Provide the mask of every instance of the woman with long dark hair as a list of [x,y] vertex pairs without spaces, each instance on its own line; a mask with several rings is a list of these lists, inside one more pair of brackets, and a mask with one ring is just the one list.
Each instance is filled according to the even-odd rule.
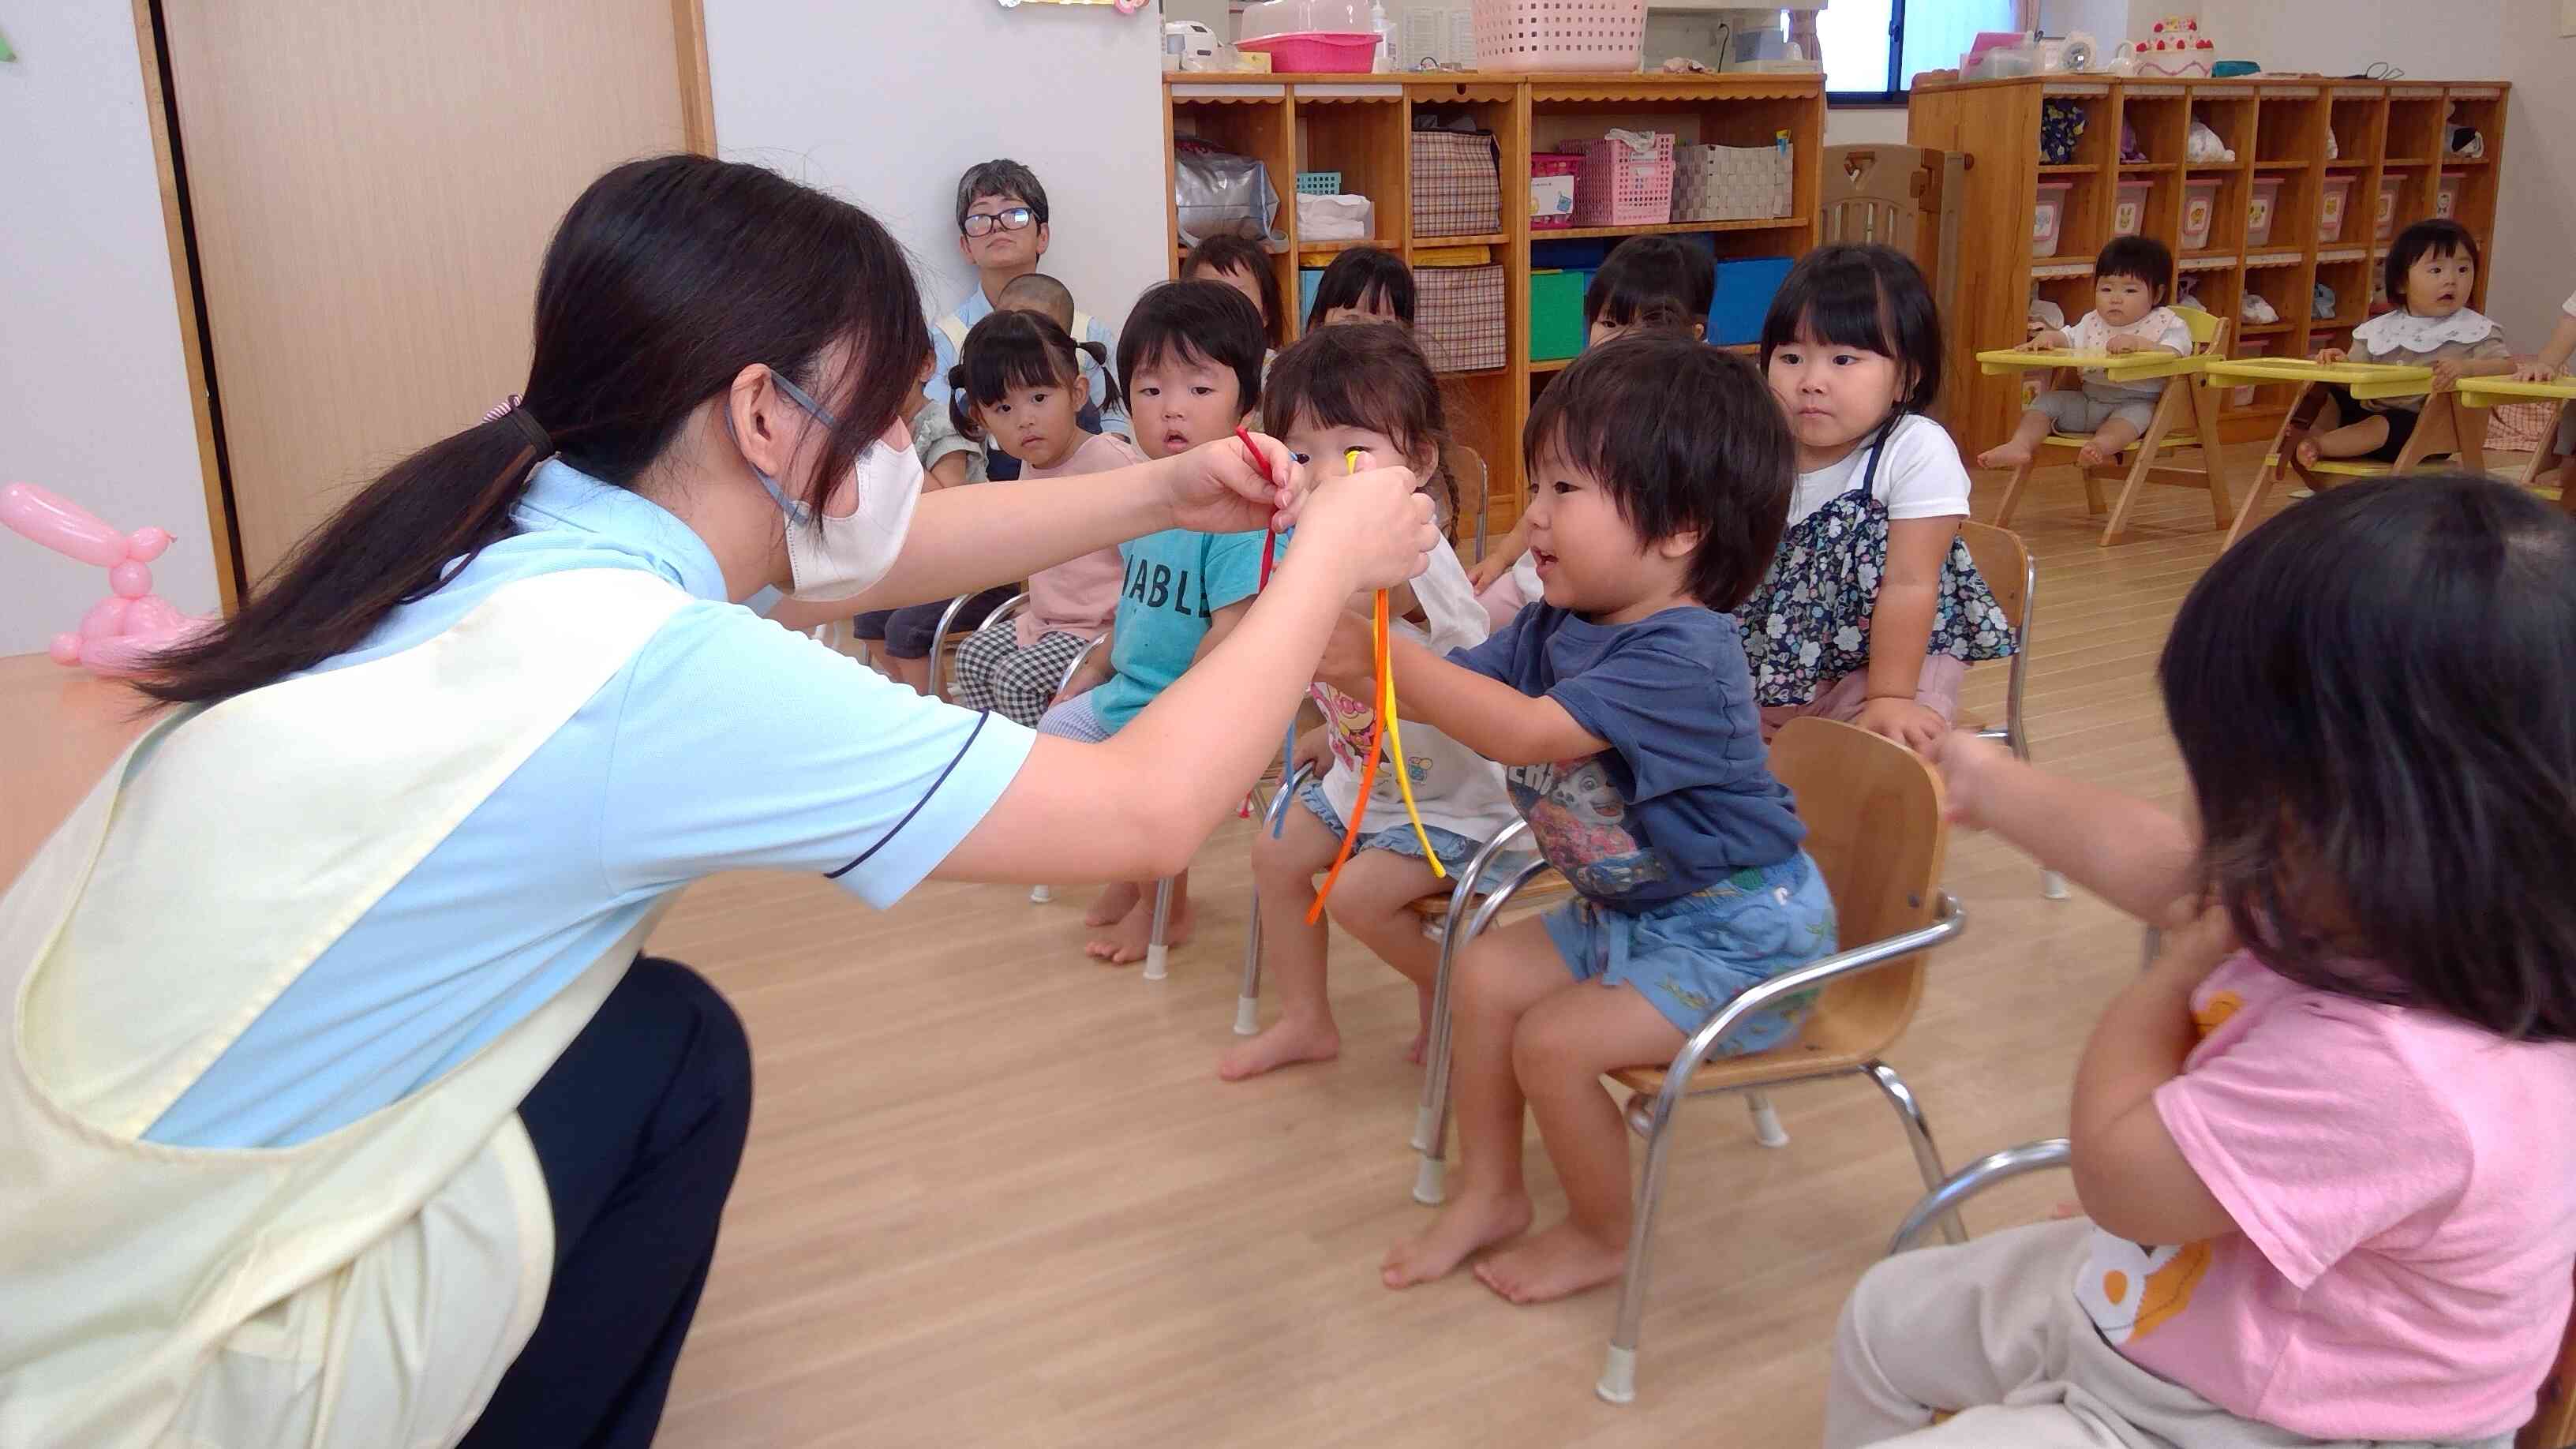
[[[565,215],[542,266],[529,381],[507,409],[404,460],[351,499],[221,628],[165,658],[142,687],[171,710],[111,770],[0,902],[0,988],[11,1044],[0,1071],[0,1444],[647,1444],[707,1269],[748,1120],[751,1060],[738,1020],[702,978],[636,951],[677,890],[707,873],[751,866],[817,871],[881,907],[926,877],[1005,882],[1136,879],[1177,871],[1260,772],[1348,595],[1413,575],[1438,535],[1401,469],[1359,474],[1314,496],[1280,444],[1228,442],[1097,476],[920,494],[906,429],[930,350],[912,274],[891,237],[861,210],[753,167],[685,155],[628,163],[597,180]],[[1082,745],[926,700],[739,606],[770,585],[851,610],[951,596],[1165,527],[1230,532],[1295,519],[1305,539],[1234,634],[1109,743]]]

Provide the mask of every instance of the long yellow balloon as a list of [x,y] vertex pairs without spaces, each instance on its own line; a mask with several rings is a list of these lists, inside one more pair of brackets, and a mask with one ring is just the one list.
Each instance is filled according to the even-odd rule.
[[[1375,646],[1378,680],[1378,706],[1381,725],[1388,738],[1390,756],[1408,818],[1436,879],[1447,879],[1446,873],[1427,835],[1411,785],[1408,760],[1402,744],[1394,681],[1392,676],[1390,630],[1391,610],[1388,590],[1378,590],[1375,613],[1376,633]],[[1355,471],[1358,454],[1356,449],[1346,454],[1346,467]],[[1364,816],[1366,803],[1363,799],[1359,808]]]

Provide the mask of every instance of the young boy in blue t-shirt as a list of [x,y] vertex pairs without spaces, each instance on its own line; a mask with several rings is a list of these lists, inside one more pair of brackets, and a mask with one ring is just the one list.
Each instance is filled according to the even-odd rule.
[[[1264,533],[1218,535],[1175,529],[1153,533],[1119,547],[1127,569],[1124,588],[1105,647],[1096,648],[1055,705],[1039,721],[1040,732],[1097,742],[1116,732],[1236,625],[1257,593]],[[1223,282],[1187,281],[1158,285],[1140,296],[1122,332],[1116,360],[1136,441],[1149,458],[1163,458],[1230,435],[1258,400],[1265,340],[1256,308]],[[1108,886],[1085,919],[1103,930],[1087,946],[1088,955],[1116,965],[1143,959],[1152,933],[1152,881]],[[1186,942],[1193,923],[1185,872],[1175,878],[1167,943]]]
[[[1569,1198],[1566,1221],[1486,1258],[1475,1275],[1497,1294],[1520,1304],[1560,1297],[1619,1276],[1631,1228],[1627,1133],[1601,1073],[1668,1060],[1717,1009],[1748,988],[1836,949],[1832,903],[1786,789],[1769,774],[1748,667],[1731,611],[1765,576],[1782,529],[1795,474],[1793,439],[1761,379],[1745,361],[1677,336],[1621,337],[1587,351],[1540,395],[1523,434],[1524,458],[1536,489],[1526,517],[1544,596],[1481,645],[1442,657],[1399,639],[1391,656],[1400,708],[1503,765],[1537,847],[1579,892],[1567,907],[1479,935],[1458,963],[1452,1023],[1462,1179],[1435,1223],[1387,1253],[1382,1278],[1394,1288],[1439,1278],[1477,1250],[1521,1236],[1533,1217],[1522,1174],[1522,1106],[1530,1108]],[[1336,635],[1321,677],[1346,691],[1366,691],[1373,667],[1366,622],[1354,619]],[[1802,1008],[1754,1016],[1719,1048],[1727,1054],[1767,1049],[1793,1036]]]

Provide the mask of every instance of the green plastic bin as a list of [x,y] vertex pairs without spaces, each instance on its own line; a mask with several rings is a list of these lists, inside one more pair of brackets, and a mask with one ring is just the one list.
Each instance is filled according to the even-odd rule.
[[1582,351],[1588,336],[1583,317],[1583,300],[1593,274],[1589,269],[1536,269],[1530,275],[1530,361],[1538,362],[1572,358]]

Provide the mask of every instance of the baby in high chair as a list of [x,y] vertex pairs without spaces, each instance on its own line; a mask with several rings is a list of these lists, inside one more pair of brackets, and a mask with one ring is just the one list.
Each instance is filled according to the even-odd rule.
[[[2430,366],[2435,391],[2447,389],[2461,377],[2511,374],[2517,367],[2500,325],[2469,307],[2481,258],[2475,237],[2455,221],[2438,219],[2415,222],[2398,235],[2384,263],[2385,293],[2398,306],[2355,327],[2351,336],[2360,360],[2381,364]],[[2358,458],[2397,463],[2420,422],[2426,394],[2357,401],[2348,388],[2330,384],[2317,390],[2322,396],[2318,413],[2306,429],[2294,428],[2294,455],[2301,466],[2313,466],[2321,459]],[[2355,353],[2330,346],[2314,355],[2320,364],[2344,361]]]
[[[2194,345],[2186,322],[2164,303],[2175,263],[2167,246],[2143,235],[2113,238],[2099,253],[2094,271],[2095,308],[2063,332],[2034,321],[2022,348],[2037,351],[2064,349],[2086,352],[2188,354]],[[2144,434],[2167,384],[2165,379],[2115,384],[2101,368],[2083,369],[2080,390],[2044,392],[2024,414],[2011,439],[1979,455],[1980,467],[2017,467],[2031,461],[2041,440],[2049,434],[2090,435],[2090,441],[2076,452],[2077,461],[2087,467],[2106,462]]]

